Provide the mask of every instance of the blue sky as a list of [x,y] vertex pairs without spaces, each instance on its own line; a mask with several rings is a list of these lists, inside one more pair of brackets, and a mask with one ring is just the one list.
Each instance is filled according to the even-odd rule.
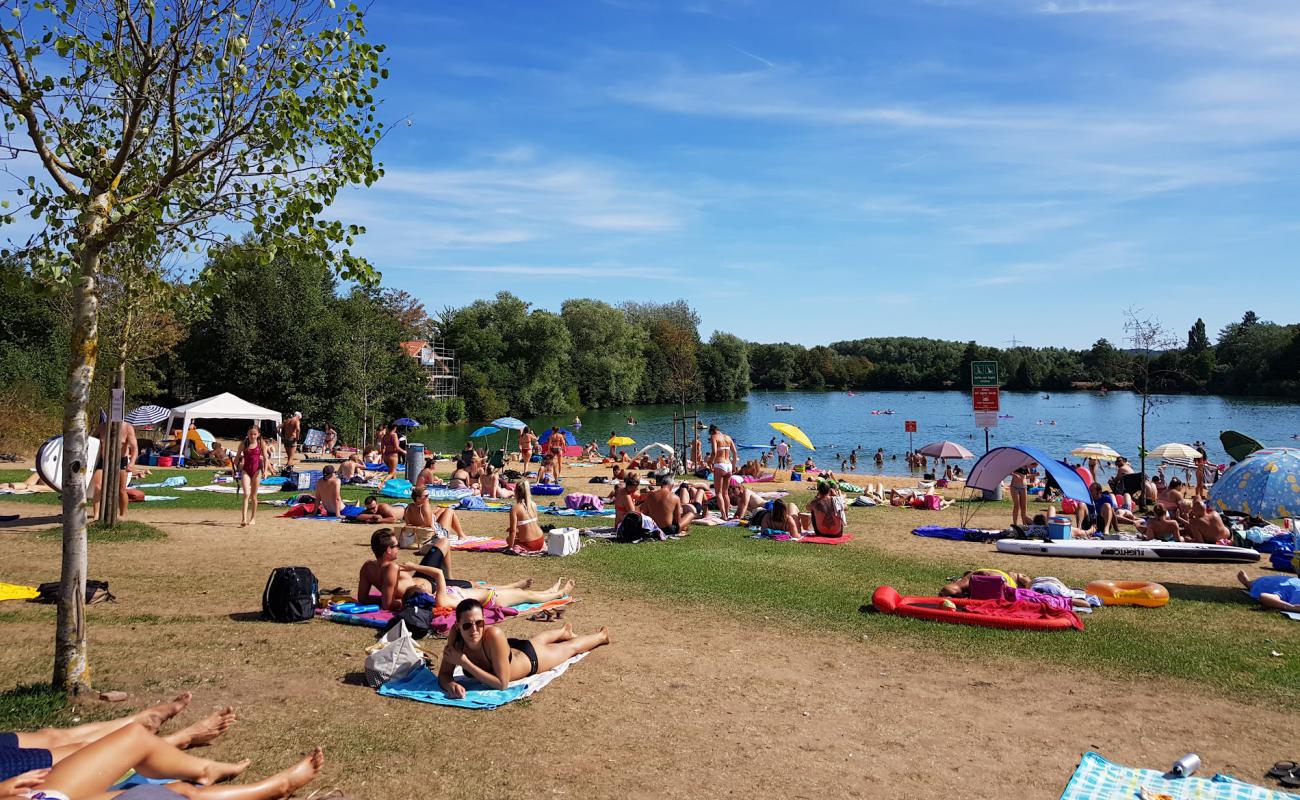
[[923,335],[1003,344],[1013,336],[1032,345],[1086,346],[1100,336],[1122,340],[1122,311],[1135,304],[1181,333],[1200,315],[1213,332],[1249,308],[1276,322],[1299,321],[1300,184],[1300,4],[1287,0],[901,0],[794,4],[764,0],[419,3],[380,0],[369,13],[370,39],[389,45],[391,79],[381,86],[384,117],[400,122],[379,149],[388,175],[375,187],[346,193],[334,213],[369,228],[359,248],[384,274],[384,283],[411,291],[435,311],[507,289],[552,310],[568,297],[651,300],[688,299],[700,313],[704,335],[717,328],[755,340],[813,343],[879,335]]

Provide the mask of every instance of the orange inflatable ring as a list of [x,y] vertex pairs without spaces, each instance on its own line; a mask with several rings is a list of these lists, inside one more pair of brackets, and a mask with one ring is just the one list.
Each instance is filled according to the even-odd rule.
[[1104,606],[1132,605],[1153,608],[1163,607],[1170,601],[1167,589],[1158,583],[1138,581],[1121,581],[1099,580],[1086,583],[1085,591],[1102,599]]

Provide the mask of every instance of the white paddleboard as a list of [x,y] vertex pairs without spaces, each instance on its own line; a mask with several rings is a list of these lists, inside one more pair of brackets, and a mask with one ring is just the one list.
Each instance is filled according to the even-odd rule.
[[1260,553],[1252,549],[1210,544],[1150,541],[1069,540],[1052,541],[1003,539],[995,545],[1000,553],[1041,556],[1124,560],[1247,563],[1260,561]]
[[[59,435],[51,438],[41,445],[36,456],[36,470],[41,479],[56,491],[61,493],[62,486],[63,436]],[[85,475],[86,487],[90,487],[94,466],[99,454],[100,442],[96,437],[87,437],[87,459]]]

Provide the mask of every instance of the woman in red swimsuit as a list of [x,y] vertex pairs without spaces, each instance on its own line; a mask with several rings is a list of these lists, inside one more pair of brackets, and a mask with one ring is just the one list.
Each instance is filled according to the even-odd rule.
[[243,499],[240,528],[255,525],[255,514],[257,506],[257,496],[261,477],[268,472],[270,465],[266,443],[261,439],[259,429],[253,425],[241,442],[233,464],[236,475],[243,493]]

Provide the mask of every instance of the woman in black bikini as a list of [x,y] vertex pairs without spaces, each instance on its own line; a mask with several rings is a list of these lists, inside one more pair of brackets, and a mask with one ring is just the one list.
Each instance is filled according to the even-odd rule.
[[456,608],[456,624],[445,647],[438,673],[439,684],[450,697],[463,698],[466,688],[452,679],[457,665],[470,677],[494,689],[505,689],[513,682],[554,668],[576,655],[588,652],[610,641],[608,627],[602,627],[599,632],[579,637],[575,635],[569,623],[558,629],[538,634],[530,639],[508,638],[498,627],[485,625],[482,603],[473,599],[465,599]]

